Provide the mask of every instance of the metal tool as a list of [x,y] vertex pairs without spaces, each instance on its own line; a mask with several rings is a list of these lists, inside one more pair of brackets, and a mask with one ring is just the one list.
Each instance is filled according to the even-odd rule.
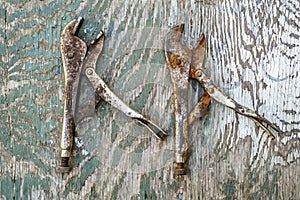
[[[186,174],[186,170],[184,166],[185,160],[185,156],[187,149],[188,125],[200,116],[204,116],[208,112],[210,100],[211,97],[218,102],[251,119],[269,135],[273,140],[275,137],[268,128],[272,128],[275,132],[280,132],[280,130],[270,122],[256,113],[256,112],[239,104],[235,100],[228,96],[217,87],[204,72],[204,63],[206,51],[206,43],[204,35],[201,35],[192,50],[180,42],[184,27],[183,23],[171,29],[167,34],[165,38],[165,55],[172,81],[174,93],[175,121],[175,146],[176,150],[175,154],[176,158],[175,163],[176,164],[174,172],[175,175],[182,175]],[[187,112],[188,104],[188,88],[189,78],[196,79],[201,84],[205,91],[205,92],[201,99],[189,116]]]
[[75,129],[75,116],[80,75],[82,70],[83,70],[85,74],[93,86],[96,94],[98,95],[105,101],[121,111],[129,117],[136,120],[150,130],[156,136],[160,139],[163,139],[167,134],[158,126],[139,113],[128,106],[110,90],[106,83],[98,76],[95,70],[98,58],[102,51],[104,40],[104,35],[101,31],[93,42],[87,47],[86,43],[76,35],[83,21],[83,18],[78,18],[66,25],[62,32],[60,45],[64,70],[65,92],[64,107],[63,126],[61,138],[61,162],[58,171],[63,173],[70,171],[70,160]]

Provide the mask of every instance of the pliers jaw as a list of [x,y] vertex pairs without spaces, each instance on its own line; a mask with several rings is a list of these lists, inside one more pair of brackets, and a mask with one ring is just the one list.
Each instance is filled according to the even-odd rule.
[[192,53],[190,49],[181,43],[181,39],[184,29],[184,23],[180,25],[176,26],[169,31],[166,36],[165,39],[165,53],[166,61],[168,65],[169,68],[173,68],[169,70],[176,69],[185,67],[190,64],[191,54]]
[[60,48],[62,56],[63,65],[67,67],[64,67],[65,73],[65,78],[76,79],[78,71],[80,71],[82,66],[82,63],[85,57],[87,51],[87,47],[85,42],[77,36],[78,31],[82,24],[83,20],[83,18],[79,18],[74,20],[67,24],[65,28],[63,30],[61,35]]
[[[181,67],[185,65],[191,65],[191,70],[194,69],[194,71],[199,70],[203,70],[204,66],[203,66],[205,58],[206,52],[206,45],[205,36],[202,34],[196,43],[193,49],[188,48],[187,46],[182,44],[181,39],[184,29],[184,24],[180,24],[180,25],[173,27],[170,32],[166,35],[165,40],[165,54],[167,65],[173,68],[180,67]],[[190,77],[193,78],[191,73]]]

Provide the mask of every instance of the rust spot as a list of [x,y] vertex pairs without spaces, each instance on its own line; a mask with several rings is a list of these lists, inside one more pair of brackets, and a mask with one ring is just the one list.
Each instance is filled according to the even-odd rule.
[[175,176],[182,175],[186,175],[186,170],[184,166],[184,163],[175,163],[176,165],[174,170],[174,174]]
[[183,62],[179,57],[178,55],[171,55],[170,58],[170,64],[171,64],[173,68],[179,68],[183,67]]
[[189,76],[192,78],[196,78],[195,72],[196,72],[195,68],[191,65],[190,72]]
[[201,99],[201,103],[202,101],[205,105],[209,106],[211,102],[211,98],[209,94],[206,92],[205,92],[202,97]]

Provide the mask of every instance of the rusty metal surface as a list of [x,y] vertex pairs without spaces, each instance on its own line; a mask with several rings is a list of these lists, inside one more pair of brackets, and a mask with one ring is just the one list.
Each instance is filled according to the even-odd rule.
[[78,29],[82,22],[83,18],[79,18],[72,21],[66,26],[62,32],[60,46],[61,50],[64,73],[65,90],[64,93],[64,103],[63,124],[60,147],[61,145],[61,164],[58,169],[58,170],[62,172],[66,172],[70,171],[69,158],[70,158],[72,149],[74,136],[75,126],[75,113],[77,90],[79,82],[79,76],[81,71],[82,65],[87,49],[87,47],[85,43],[74,35],[77,33]]
[[[198,118],[205,116],[208,112],[211,99],[212,98],[218,102],[234,110],[234,111],[255,121],[258,126],[261,127],[270,138],[274,139],[275,135],[271,131],[280,133],[279,129],[269,121],[250,109],[245,107],[238,103],[232,98],[228,96],[216,86],[204,72],[204,63],[206,52],[206,43],[204,35],[202,34],[192,49],[189,48],[181,43],[181,37],[184,30],[184,25],[182,24],[173,28],[167,33],[165,41],[165,57],[172,80],[174,93],[175,121],[175,160],[176,166],[174,172],[175,175],[182,175],[186,174],[186,170],[184,168],[188,146],[187,147],[188,129],[188,125],[195,121]],[[206,91],[189,116],[187,111],[188,103],[187,97],[188,95],[188,86],[189,78],[196,79]]]
[[[94,88],[96,94],[103,100],[110,104],[121,111],[128,116],[142,124],[158,138],[163,139],[167,136],[166,132],[157,125],[136,111],[132,109],[127,105],[109,89],[108,85],[103,81],[101,77],[96,74],[96,63],[102,51],[104,40],[104,35],[102,31],[95,38],[88,47],[85,42],[76,35],[83,21],[81,17],[70,22],[64,29],[61,35],[61,51],[63,63],[65,80],[65,94],[63,122],[63,126],[61,138],[61,162],[58,168],[59,172],[65,173],[71,170],[70,158],[71,158],[73,142],[74,138],[76,125],[84,116],[86,112],[79,109],[77,104],[79,93],[79,82],[82,70]],[[80,113],[77,116],[76,113]]]

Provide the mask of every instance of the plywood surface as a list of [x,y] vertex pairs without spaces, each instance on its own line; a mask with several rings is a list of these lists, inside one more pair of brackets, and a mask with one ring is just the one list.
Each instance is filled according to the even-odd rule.
[[[0,151],[0,199],[300,199],[299,185],[300,181],[300,74],[300,37],[300,2],[296,0],[261,1],[257,0],[245,1],[241,0],[187,1],[124,1],[120,0],[88,1],[21,1],[5,0],[0,2]],[[189,129],[189,174],[181,178],[173,178],[174,126],[172,87],[163,52],[163,39],[168,29],[180,23],[185,23],[184,42],[192,47],[202,32],[206,37],[207,47],[206,71],[218,86],[237,101],[256,111],[277,125],[284,132],[271,140],[250,120],[213,101],[209,114],[206,119],[196,121]],[[81,15],[85,20],[79,35],[89,43],[102,29],[106,36],[103,52],[96,70],[116,94],[132,107],[151,119],[170,133],[166,141],[160,142],[147,130],[102,101],[97,111],[90,113],[77,125],[78,134],[72,160],[73,168],[72,172],[63,176],[55,171],[59,161],[59,142],[62,125],[63,101],[63,74],[61,57],[59,49],[60,34],[64,26],[73,19]],[[191,81],[189,100],[191,107],[197,102],[202,90],[196,82]],[[92,88],[84,88],[85,97],[93,97]]]

